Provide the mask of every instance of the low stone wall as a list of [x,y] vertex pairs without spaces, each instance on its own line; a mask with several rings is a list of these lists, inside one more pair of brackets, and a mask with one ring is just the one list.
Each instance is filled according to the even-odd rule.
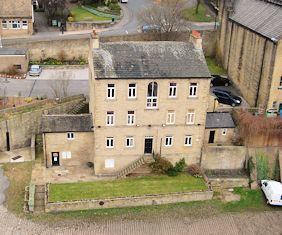
[[237,178],[209,178],[209,181],[211,186],[213,190],[216,190],[217,188],[221,188],[225,189],[237,187],[249,187],[249,178],[245,177],[239,177]]
[[96,29],[107,28],[113,25],[112,21],[99,21],[97,22],[68,22],[66,23],[66,27],[67,31],[78,31],[89,30],[93,30],[94,27]]
[[199,201],[208,200],[212,199],[213,195],[213,191],[201,191],[197,192],[191,192],[175,193],[155,195],[149,195],[134,197],[129,197],[106,199],[97,199],[76,201],[60,202],[47,202],[45,206],[45,212],[56,212],[65,211],[84,210],[91,209],[112,208],[131,207],[151,205],[165,204],[182,202]]

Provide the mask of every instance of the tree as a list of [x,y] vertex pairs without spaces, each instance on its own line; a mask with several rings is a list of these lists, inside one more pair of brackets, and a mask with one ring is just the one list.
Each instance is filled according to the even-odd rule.
[[51,20],[55,18],[55,16],[59,15],[63,15],[63,13],[65,9],[66,4],[66,0],[45,0],[45,6],[47,18],[51,23]]
[[200,1],[201,0],[197,0],[196,9],[195,8],[195,12],[197,15],[199,11]]
[[69,72],[65,71],[61,72],[63,73],[58,73],[56,79],[52,80],[49,81],[49,86],[52,91],[54,98],[63,98],[68,96],[68,91],[70,83],[70,81],[69,79],[71,75]]
[[159,34],[164,34],[172,32],[180,31],[186,24],[185,20],[183,20],[182,15],[182,11],[184,8],[184,1],[182,0],[162,0],[159,5],[155,5],[142,11],[139,15],[139,20],[140,20],[142,24],[149,25],[157,26],[157,31],[161,33]]

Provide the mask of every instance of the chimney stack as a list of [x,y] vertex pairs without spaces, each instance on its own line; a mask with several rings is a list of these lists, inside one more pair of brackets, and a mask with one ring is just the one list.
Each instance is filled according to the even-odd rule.
[[190,39],[189,41],[193,44],[195,49],[198,50],[202,50],[202,40],[201,35],[198,31],[192,30],[192,33],[190,35]]
[[97,34],[95,29],[93,29],[93,31],[91,35],[92,39],[92,45],[93,49],[95,49],[99,48],[99,38]]

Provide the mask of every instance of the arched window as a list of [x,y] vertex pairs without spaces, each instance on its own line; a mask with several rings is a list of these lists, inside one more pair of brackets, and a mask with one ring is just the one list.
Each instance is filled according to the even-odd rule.
[[158,88],[158,84],[156,82],[152,82],[148,84],[147,97],[147,108],[157,108],[157,102],[158,96],[157,98]]

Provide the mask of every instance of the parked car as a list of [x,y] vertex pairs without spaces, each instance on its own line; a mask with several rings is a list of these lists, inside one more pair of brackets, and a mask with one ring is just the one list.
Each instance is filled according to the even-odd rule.
[[268,204],[273,205],[282,206],[282,184],[279,182],[271,180],[261,180],[261,186],[262,190],[264,193]]
[[233,106],[233,107],[238,106],[241,104],[242,100],[239,96],[233,95],[231,92],[219,89],[214,89],[213,92],[216,96],[219,103],[227,104]]
[[128,0],[120,0],[121,3],[128,3]]
[[228,76],[218,75],[212,75],[211,84],[211,86],[229,86],[231,85],[231,81],[226,77]]
[[42,71],[42,69],[40,65],[31,65],[29,72],[29,75],[32,76],[40,76],[40,75]]
[[160,32],[161,28],[159,25],[143,25],[141,28],[141,32],[145,33],[154,32]]

